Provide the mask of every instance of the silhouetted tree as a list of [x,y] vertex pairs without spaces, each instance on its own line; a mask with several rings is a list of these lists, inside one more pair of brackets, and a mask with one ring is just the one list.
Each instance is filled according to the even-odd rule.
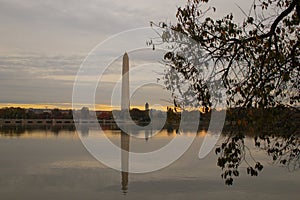
[[235,21],[234,14],[230,13],[220,19],[213,19],[208,12],[217,12],[215,7],[202,8],[207,5],[209,0],[187,0],[185,7],[179,7],[176,14],[177,23],[173,25],[162,22],[158,24],[150,23],[161,28],[160,41],[152,40],[147,44],[152,45],[164,45],[169,49],[164,56],[166,67],[164,78],[164,83],[167,89],[171,91],[175,100],[174,104],[182,107],[187,106],[203,106],[207,109],[212,107],[213,102],[221,100],[224,95],[220,90],[222,85],[227,96],[226,103],[230,109],[228,119],[235,123],[235,128],[228,131],[223,144],[215,150],[219,157],[217,165],[222,168],[222,177],[227,185],[232,185],[234,177],[239,176],[239,166],[243,161],[248,164],[247,173],[255,177],[263,168],[262,164],[251,157],[255,164],[248,163],[246,157],[247,149],[244,142],[245,134],[253,131],[255,145],[260,148],[264,147],[273,160],[285,165],[299,166],[299,130],[298,125],[292,127],[293,118],[285,118],[286,113],[281,113],[285,107],[290,107],[294,112],[299,114],[300,86],[300,0],[262,0],[254,1],[247,14],[244,10],[245,17],[240,24]]

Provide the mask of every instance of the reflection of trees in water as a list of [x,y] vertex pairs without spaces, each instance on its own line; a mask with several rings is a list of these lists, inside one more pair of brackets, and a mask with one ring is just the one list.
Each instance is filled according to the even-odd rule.
[[86,137],[89,135],[89,126],[88,125],[84,125],[79,127],[81,135],[81,136]]
[[48,134],[58,135],[63,131],[68,131],[74,133],[75,127],[73,126],[4,126],[0,127],[0,135],[14,137],[19,137],[25,134],[31,134],[35,132],[38,132]]
[[238,177],[240,173],[239,168],[243,162],[247,165],[246,171],[249,176],[258,176],[259,172],[263,170],[263,165],[251,155],[251,151],[245,143],[245,136],[251,137],[256,147],[266,152],[272,159],[274,164],[279,164],[285,166],[292,171],[296,170],[300,168],[300,140],[299,121],[299,110],[288,112],[284,109],[275,112],[263,111],[245,115],[239,118],[235,126],[231,128],[227,128],[225,132],[224,131],[225,138],[221,145],[214,150],[218,156],[217,164],[222,170],[221,177],[225,180],[225,184],[232,185],[234,177]]
[[19,136],[25,133],[26,129],[25,127],[21,126],[3,126],[2,128],[1,126],[0,133],[1,135],[10,136]]

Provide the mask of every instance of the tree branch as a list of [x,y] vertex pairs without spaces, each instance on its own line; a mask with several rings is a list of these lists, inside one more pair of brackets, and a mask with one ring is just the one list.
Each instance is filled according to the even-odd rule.
[[247,42],[253,40],[260,39],[264,39],[268,37],[269,37],[275,33],[276,28],[278,25],[283,19],[285,17],[291,13],[297,5],[297,9],[298,15],[299,17],[299,11],[298,13],[299,7],[299,0],[293,0],[286,10],[285,10],[281,13],[280,14],[274,21],[271,26],[270,31],[266,33],[256,37],[256,36],[248,38],[245,40],[243,41]]

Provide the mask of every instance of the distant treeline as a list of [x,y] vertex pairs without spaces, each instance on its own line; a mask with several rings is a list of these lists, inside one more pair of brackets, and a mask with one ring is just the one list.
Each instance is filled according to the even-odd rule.
[[[273,124],[273,122],[281,123],[284,121],[288,121],[299,122],[300,116],[299,109],[296,108],[279,107],[275,108],[264,109],[248,108],[233,108],[226,110],[226,122],[233,122],[238,125],[247,125],[255,123],[258,124],[267,122]],[[57,108],[53,109],[27,109],[18,107],[0,108],[0,119],[73,119],[73,112],[71,109],[67,110],[62,110]],[[130,109],[130,115],[133,121],[149,121],[151,117],[156,118],[163,118],[163,111],[140,110],[136,108]],[[75,115],[80,115],[84,118],[88,118],[92,116],[91,113],[94,112],[98,119],[113,120],[113,111],[90,111],[86,108],[82,108],[81,110],[75,111]],[[167,119],[167,123],[172,124],[180,124],[181,112],[176,111],[172,108],[168,107],[166,112]],[[211,117],[212,109],[206,113],[200,113],[200,121],[205,122],[209,122]],[[196,111],[191,111],[191,117],[193,113],[198,111]]]
[[[108,120],[112,120],[114,119],[113,115],[113,111],[89,111],[89,109],[85,107],[84,107],[80,110],[76,110],[74,114],[72,109],[67,110],[57,109],[59,108],[51,109],[28,109],[17,107],[6,107],[0,109],[0,119],[73,119],[73,114],[79,118],[88,119],[92,118],[94,115],[92,114],[96,114],[97,118],[100,119]],[[149,110],[140,110],[136,108],[134,108],[130,111],[130,115],[132,119],[132,120],[141,121],[147,121],[150,119],[149,116]],[[118,111],[114,112],[118,114]]]
[[[299,126],[300,124],[300,113],[298,109],[282,107],[277,108],[261,109],[247,108],[249,109],[242,108],[228,109],[226,112],[226,120],[223,129],[223,134],[240,133],[241,130],[243,134],[255,135],[258,134],[267,134],[274,133],[279,135],[281,134],[285,135],[290,134],[300,134]],[[10,107],[12,108],[4,108],[0,109],[0,119],[73,119],[73,114],[72,110],[48,109],[47,110],[16,108]],[[140,110],[135,108],[130,111],[131,118],[139,125],[144,126],[148,124],[151,118],[157,121],[162,121],[164,124],[164,128],[171,132],[175,130],[179,129],[180,125],[182,112],[176,112],[173,108],[168,108],[167,112],[165,113],[167,118],[165,124],[163,121],[164,119],[162,115],[163,112],[159,111],[152,112],[149,110]],[[96,114],[103,129],[114,129],[119,130],[113,119],[113,111],[96,111]],[[211,120],[212,111],[210,110],[209,112],[200,114],[199,125],[198,130],[207,130]],[[33,126],[25,125],[21,127],[6,126],[5,125],[0,129],[7,134],[16,132],[22,134],[27,128],[35,127]],[[76,111],[76,114],[82,114],[86,117],[93,112],[86,109]],[[64,126],[56,124],[56,126],[44,126],[47,128],[53,130],[60,129]],[[193,117],[194,112],[199,112],[197,111],[191,111],[188,120],[195,123],[196,121]],[[70,124],[67,128],[74,129],[74,124]],[[216,112],[225,112],[223,111],[219,111],[213,110]]]
[[5,119],[72,119],[73,117],[72,110],[68,110],[54,109],[28,109],[17,107],[9,107],[4,108],[0,108],[0,118]]

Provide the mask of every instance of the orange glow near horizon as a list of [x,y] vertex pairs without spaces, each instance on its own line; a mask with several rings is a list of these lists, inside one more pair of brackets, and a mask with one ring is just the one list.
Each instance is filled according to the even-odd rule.
[[[18,107],[27,109],[31,108],[38,109],[56,109],[54,108],[63,109],[73,109],[71,103],[46,103],[34,104],[8,103],[0,103],[0,108],[11,107]],[[95,106],[95,110],[107,111],[116,110],[120,110],[120,108],[118,107],[112,107],[111,105],[101,104],[96,104]],[[131,106],[131,109],[136,108],[141,109],[139,110],[144,110],[145,108],[146,107],[142,106],[136,105],[138,106]],[[166,111],[167,109],[166,107],[162,107],[158,108],[155,107],[154,109]],[[82,108],[76,107],[76,109],[80,109]],[[90,106],[87,106],[88,107],[92,110]],[[83,107],[86,105],[84,105],[80,106]]]
[[[113,110],[120,110],[120,107],[114,107],[110,105],[104,104],[95,104],[95,106],[87,105],[82,104],[82,105],[72,107],[72,103],[40,103],[34,104],[10,103],[0,103],[0,109],[2,108],[9,107],[13,107],[17,108],[18,107],[27,109],[31,108],[38,109],[52,109],[59,108],[57,109],[67,110],[72,109],[79,110],[83,107],[89,107],[90,110],[112,111]],[[159,106],[151,107],[151,105],[150,104],[150,109],[160,110],[163,111],[167,111],[167,107],[173,108],[174,109],[176,107],[168,106]],[[145,110],[145,106],[143,105],[132,105],[131,104],[130,109],[132,109],[136,108],[140,110]],[[200,113],[204,113],[204,108],[199,108]],[[181,112],[181,110],[177,108],[177,111]]]

